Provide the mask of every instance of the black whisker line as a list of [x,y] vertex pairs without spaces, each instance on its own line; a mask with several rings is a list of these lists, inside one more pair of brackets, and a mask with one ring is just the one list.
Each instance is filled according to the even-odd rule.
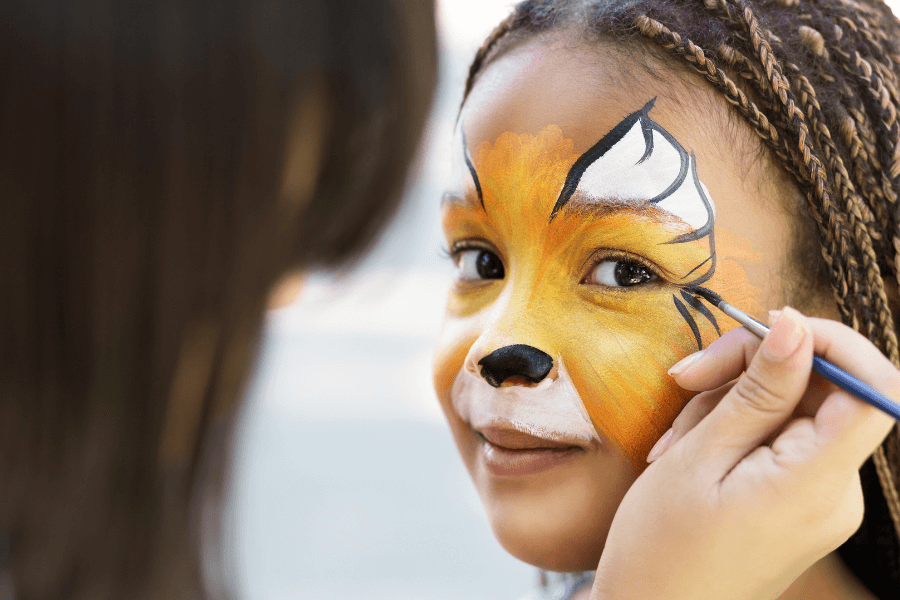
[[717,307],[723,300],[721,296],[715,292],[705,287],[698,285],[693,285],[684,287],[692,294],[703,298],[707,301]]
[[702,302],[699,298],[693,295],[689,294],[686,290],[682,289],[681,292],[681,296],[687,301],[689,305],[702,315],[712,324],[716,331],[717,335],[721,336],[721,332],[714,315]]
[[699,350],[703,350],[701,334],[695,321],[691,315],[688,309],[674,294],[672,297],[676,307],[691,329],[694,335]]

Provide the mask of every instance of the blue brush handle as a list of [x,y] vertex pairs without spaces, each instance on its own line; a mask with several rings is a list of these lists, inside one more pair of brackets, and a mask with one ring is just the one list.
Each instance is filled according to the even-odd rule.
[[813,361],[813,371],[819,374],[841,388],[860,399],[882,410],[896,419],[900,421],[900,405],[885,396],[870,386],[828,361],[814,354]]

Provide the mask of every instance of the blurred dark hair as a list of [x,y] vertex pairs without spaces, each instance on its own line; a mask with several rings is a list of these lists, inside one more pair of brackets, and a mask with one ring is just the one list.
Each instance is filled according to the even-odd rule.
[[286,272],[343,264],[367,247],[394,211],[430,102],[436,61],[433,4],[418,0],[33,1],[7,0],[0,5],[0,453],[0,549],[8,547],[4,570],[14,583],[18,600],[130,597],[194,597],[201,595],[198,544],[189,512],[196,506],[205,450],[223,451],[227,444],[209,442],[216,430],[224,431],[251,367],[269,289]]

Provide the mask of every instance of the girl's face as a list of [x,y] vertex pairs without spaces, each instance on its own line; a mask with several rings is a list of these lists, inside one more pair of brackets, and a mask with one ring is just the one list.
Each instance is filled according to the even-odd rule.
[[436,389],[462,456],[477,487],[497,537],[512,554],[535,565],[559,571],[595,568],[618,503],[645,465],[649,449],[669,427],[690,396],[667,375],[668,367],[736,325],[694,295],[693,286],[707,287],[758,318],[783,300],[776,285],[787,252],[788,219],[773,208],[790,184],[758,154],[750,161],[744,155],[758,143],[706,84],[683,73],[658,78],[598,45],[581,46],[559,35],[548,40],[528,42],[504,54],[482,73],[461,114],[452,151],[458,165],[455,186],[443,197],[443,228],[457,271],[434,364]]

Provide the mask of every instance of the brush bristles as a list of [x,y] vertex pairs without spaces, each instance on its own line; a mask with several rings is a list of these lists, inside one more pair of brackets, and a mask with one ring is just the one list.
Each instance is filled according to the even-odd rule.
[[718,307],[723,300],[718,294],[706,288],[699,286],[694,286],[689,289],[694,292],[715,306]]

